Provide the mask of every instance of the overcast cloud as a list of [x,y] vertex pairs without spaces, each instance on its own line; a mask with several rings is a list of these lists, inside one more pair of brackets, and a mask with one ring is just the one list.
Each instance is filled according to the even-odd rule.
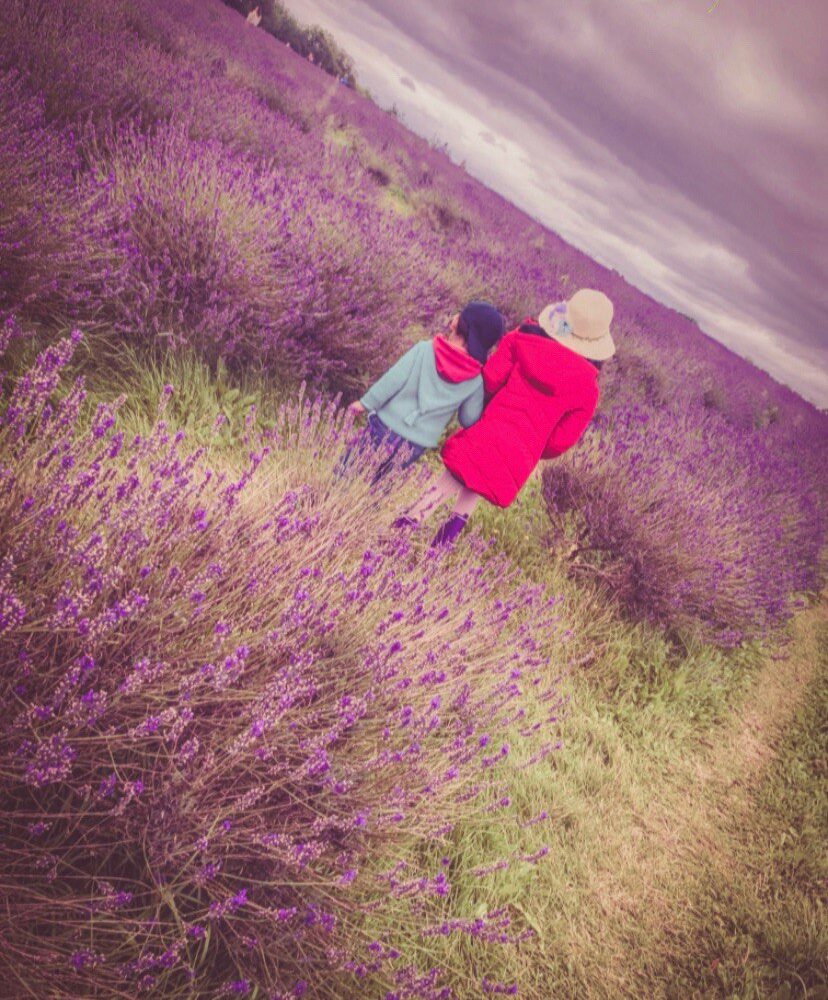
[[419,0],[287,0],[296,16],[330,29],[354,59],[358,76],[384,107],[394,102],[413,131],[448,143],[454,159],[464,159],[470,171],[568,240],[657,298],[696,318],[703,329],[821,406],[828,406],[828,65],[828,4],[823,0],[723,0],[709,13],[710,0]]

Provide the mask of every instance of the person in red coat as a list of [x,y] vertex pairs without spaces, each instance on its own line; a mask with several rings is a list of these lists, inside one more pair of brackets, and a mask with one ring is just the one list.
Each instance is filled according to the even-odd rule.
[[450,544],[460,534],[480,496],[503,509],[511,504],[541,459],[558,457],[579,440],[593,416],[599,399],[598,376],[599,365],[615,353],[610,327],[614,308],[608,297],[598,290],[580,289],[568,301],[545,307],[536,323],[532,318],[506,334],[482,370],[485,389],[490,399],[480,420],[469,428],[458,431],[445,442],[441,454],[447,470],[398,524],[418,524],[427,512],[443,502],[455,501],[452,515],[436,534],[432,545]]

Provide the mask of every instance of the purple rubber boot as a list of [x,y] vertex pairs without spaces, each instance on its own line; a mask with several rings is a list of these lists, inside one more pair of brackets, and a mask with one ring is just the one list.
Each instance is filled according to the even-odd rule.
[[468,515],[453,514],[438,530],[431,542],[430,546],[432,549],[452,545],[465,527],[468,519]]

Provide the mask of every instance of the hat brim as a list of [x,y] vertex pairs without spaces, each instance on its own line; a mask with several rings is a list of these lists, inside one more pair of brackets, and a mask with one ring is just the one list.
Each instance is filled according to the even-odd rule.
[[589,360],[600,361],[607,360],[615,354],[616,350],[614,341],[608,329],[601,337],[593,339],[578,337],[573,334],[567,335],[557,335],[557,324],[554,320],[555,303],[545,306],[538,318],[539,325],[544,329],[548,336]]
[[540,313],[538,319],[538,323],[544,330],[548,336],[552,337],[551,329],[554,329],[553,316],[557,303],[552,303],[544,307]]
[[615,354],[616,348],[612,336],[608,333],[594,340],[588,340],[571,336],[555,336],[553,339],[589,360],[600,361],[607,360]]

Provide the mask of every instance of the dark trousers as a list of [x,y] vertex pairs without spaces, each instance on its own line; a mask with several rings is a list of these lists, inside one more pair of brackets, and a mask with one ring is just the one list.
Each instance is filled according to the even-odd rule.
[[348,448],[336,472],[340,475],[344,473],[357,455],[361,455],[369,447],[376,451],[382,450],[384,457],[372,474],[371,483],[376,484],[395,466],[401,469],[407,468],[420,458],[426,449],[407,440],[389,428],[372,412],[368,418],[367,427],[357,442]]

